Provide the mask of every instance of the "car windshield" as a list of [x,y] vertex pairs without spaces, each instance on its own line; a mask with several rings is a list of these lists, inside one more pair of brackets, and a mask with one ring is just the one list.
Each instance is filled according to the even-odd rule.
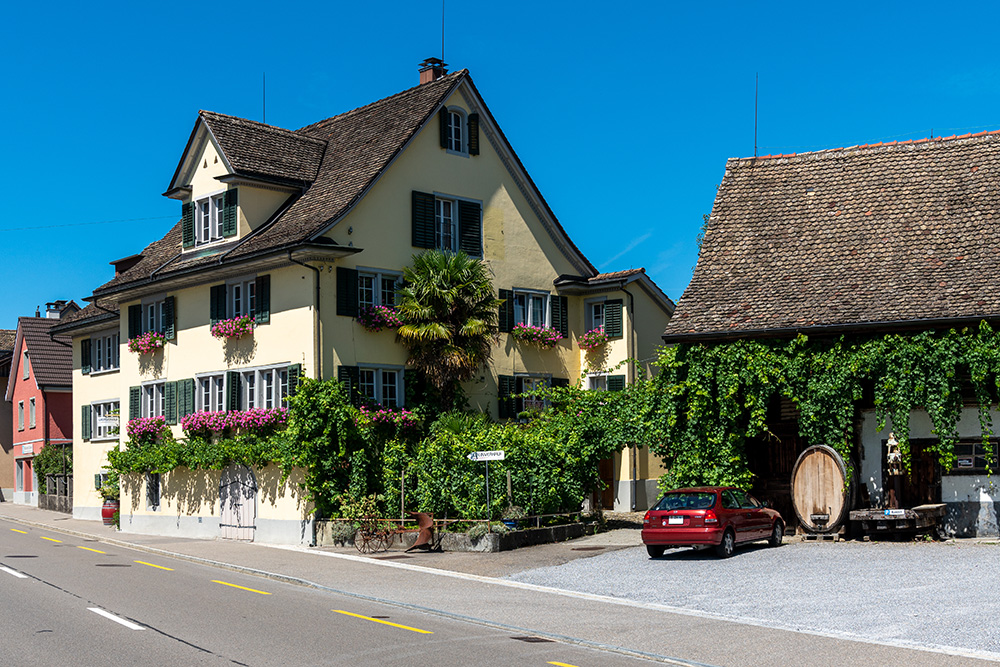
[[710,509],[715,503],[715,494],[711,492],[684,492],[680,493],[669,493],[663,496],[653,509],[658,510],[695,509]]

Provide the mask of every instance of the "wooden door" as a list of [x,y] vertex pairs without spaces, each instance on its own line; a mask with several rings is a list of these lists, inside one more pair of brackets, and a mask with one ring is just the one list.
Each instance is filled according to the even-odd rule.
[[221,472],[219,492],[220,500],[220,520],[221,538],[228,539],[253,541],[255,528],[257,493],[257,483],[252,470],[245,466],[231,465]]
[[603,487],[600,493],[600,503],[602,508],[606,510],[614,510],[614,500],[616,493],[616,486],[614,472],[614,458],[610,458],[599,461],[599,474]]

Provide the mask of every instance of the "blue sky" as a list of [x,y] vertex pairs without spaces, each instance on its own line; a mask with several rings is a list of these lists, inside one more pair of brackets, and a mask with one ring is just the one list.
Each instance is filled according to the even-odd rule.
[[[758,145],[760,154],[800,152],[860,144],[1000,129],[1000,62],[995,53],[995,6],[906,3],[652,3],[542,2],[468,3],[446,0],[446,60],[452,69],[468,68],[499,123],[570,236],[600,270],[642,267],[676,301],[688,283],[697,258],[696,238],[730,157],[754,154],[754,74],[760,77]],[[82,299],[113,275],[110,261],[135,253],[168,230],[180,214],[178,202],[162,198],[200,108],[261,120],[261,78],[267,72],[267,122],[294,129],[416,85],[418,61],[441,53],[440,2],[324,3],[260,3],[251,1],[232,3],[17,3],[6,9],[4,39],[0,44],[3,202],[0,218],[0,328],[14,328],[17,318],[56,298]]]

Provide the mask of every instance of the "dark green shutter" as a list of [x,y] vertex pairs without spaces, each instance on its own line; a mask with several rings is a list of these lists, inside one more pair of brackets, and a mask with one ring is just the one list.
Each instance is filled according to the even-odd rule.
[[301,364],[294,364],[287,367],[288,392],[289,396],[294,396],[297,390],[297,388],[301,380],[302,366]]
[[211,287],[210,298],[210,319],[212,325],[221,320],[226,319],[226,297],[227,295],[226,284],[216,285]]
[[227,381],[225,404],[225,410],[240,410],[240,386],[241,382],[240,373],[236,371],[228,371],[226,375],[226,383]]
[[222,233],[223,237],[228,237],[235,236],[238,231],[238,204],[237,189],[233,188],[225,192],[224,197]]
[[356,406],[360,404],[360,369],[356,366],[340,366],[338,369],[338,379],[348,393],[351,403]]
[[90,338],[81,340],[80,344],[81,362],[81,372],[85,375],[91,373],[91,351],[92,347]]
[[509,397],[515,392],[516,382],[513,376],[500,375],[498,378],[498,415],[500,419],[509,419],[515,417],[516,413],[512,399]]
[[468,147],[470,155],[479,155],[479,113],[471,113],[468,117]]
[[610,300],[605,302],[605,332],[609,338],[621,337],[623,333],[622,300]]
[[195,380],[190,378],[177,381],[177,392],[178,420],[195,412]]
[[550,385],[555,388],[558,387],[568,387],[570,383],[569,379],[565,378],[557,378],[553,377],[550,381]]
[[175,296],[167,296],[164,301],[164,314],[163,333],[166,340],[175,340]]
[[128,311],[128,338],[130,339],[134,338],[142,333],[142,306],[139,304],[129,306]]
[[481,207],[479,203],[459,200],[458,204],[459,238],[459,249],[471,257],[482,257],[482,222]]
[[607,381],[607,387],[608,391],[623,391],[625,387],[625,375],[616,375],[614,376],[608,376]]
[[568,297],[555,295],[556,296],[551,297],[551,325],[552,329],[559,331],[564,338],[569,338]]
[[447,108],[442,108],[439,113],[440,145],[443,148],[448,148],[449,143],[448,120],[448,112]]
[[92,407],[89,405],[83,405],[81,408],[81,416],[82,438],[85,442],[91,439],[92,431]]
[[270,275],[264,275],[256,277],[255,300],[255,311],[254,315],[256,323],[268,323],[270,319]]
[[359,298],[358,271],[344,267],[337,267],[337,316],[357,317],[359,310]]
[[412,246],[431,249],[435,247],[435,195],[416,191],[412,191],[412,227],[411,231],[412,239]]
[[508,332],[512,331],[514,324],[514,292],[511,290],[499,289],[499,299],[503,301],[499,307],[499,318],[498,323],[500,332]]
[[164,413],[166,424],[172,425],[177,423],[177,382],[166,382],[164,385]]
[[193,203],[184,203],[182,206],[182,244],[184,248],[192,247],[195,243],[194,216],[194,207]]
[[129,390],[129,420],[141,417],[141,403],[142,391],[140,386],[132,386]]

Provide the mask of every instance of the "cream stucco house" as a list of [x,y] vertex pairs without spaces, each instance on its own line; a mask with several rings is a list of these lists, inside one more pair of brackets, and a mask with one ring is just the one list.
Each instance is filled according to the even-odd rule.
[[[75,428],[77,478],[98,472],[106,449],[117,441],[96,419],[120,407],[122,418],[163,415],[174,425],[188,412],[279,406],[299,377],[341,378],[368,400],[401,407],[405,401],[407,353],[391,331],[369,332],[356,319],[362,308],[391,304],[403,268],[425,247],[461,251],[485,260],[503,303],[500,340],[491,366],[465,388],[472,407],[498,418],[514,417],[518,406],[505,397],[539,384],[582,380],[593,389],[616,389],[633,380],[633,370],[620,361],[651,358],[674,305],[641,269],[601,275],[577,249],[533,183],[465,70],[447,74],[439,60],[424,62],[419,86],[295,131],[206,111],[200,113],[165,195],[181,203],[182,219],[164,236],[137,255],[115,262],[115,278],[95,290],[92,305],[61,329],[73,335],[76,415],[89,411],[92,422]],[[309,508],[299,497],[294,478],[283,485],[267,470],[235,477],[177,472],[146,481],[142,490],[123,489],[121,530],[216,537],[227,524],[219,509],[219,489],[234,483],[256,493],[253,537],[261,541],[298,542],[311,539]],[[620,508],[645,505],[661,470],[643,453],[609,462],[605,475],[613,485],[605,504]],[[507,332],[519,322],[559,329],[565,338],[546,351],[514,340]],[[210,335],[212,322],[245,314],[257,320],[252,335],[223,342]],[[126,351],[126,341],[146,331],[164,332],[166,342],[160,351],[140,356]],[[76,483],[75,515],[96,519],[100,503],[92,484]],[[611,340],[597,353],[579,348],[580,335],[603,325]],[[95,371],[95,348],[108,364],[107,344],[115,346],[116,371]]]

